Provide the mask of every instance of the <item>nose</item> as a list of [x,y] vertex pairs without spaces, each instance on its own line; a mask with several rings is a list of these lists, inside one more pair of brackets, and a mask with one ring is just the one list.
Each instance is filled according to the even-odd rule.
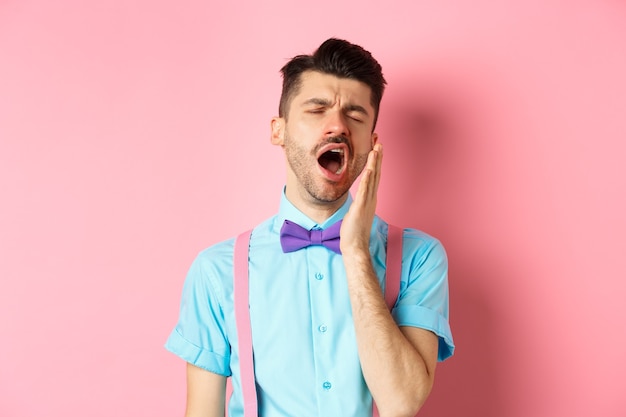
[[325,130],[325,134],[329,136],[343,136],[348,137],[350,133],[346,117],[341,111],[334,110],[327,112],[327,116]]

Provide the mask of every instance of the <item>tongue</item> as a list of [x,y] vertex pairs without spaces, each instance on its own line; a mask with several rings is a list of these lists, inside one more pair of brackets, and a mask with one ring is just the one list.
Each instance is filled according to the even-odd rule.
[[331,152],[326,152],[320,157],[319,161],[320,165],[329,171],[336,173],[341,167],[341,156],[335,153]]

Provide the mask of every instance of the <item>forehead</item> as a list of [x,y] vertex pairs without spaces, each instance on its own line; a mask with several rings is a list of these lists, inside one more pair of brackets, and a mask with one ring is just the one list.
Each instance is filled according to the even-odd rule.
[[373,110],[371,103],[371,88],[366,84],[357,80],[345,78],[341,78],[336,76],[315,71],[306,71],[301,75],[300,84],[297,93],[294,98],[294,102],[304,102],[313,98],[321,98],[333,101],[339,100],[342,105],[350,104],[363,106]]

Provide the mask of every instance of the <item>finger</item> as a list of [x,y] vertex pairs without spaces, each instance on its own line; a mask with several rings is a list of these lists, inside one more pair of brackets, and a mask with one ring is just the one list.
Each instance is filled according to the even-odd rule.
[[370,152],[368,156],[367,166],[372,172],[370,178],[367,197],[369,201],[375,200],[377,194],[378,184],[380,178],[381,148],[377,143]]
[[375,196],[375,192],[377,179],[377,168],[378,152],[373,148],[368,155],[366,170],[368,173],[368,180],[366,184],[366,196],[368,202]]
[[369,168],[369,157],[368,159],[368,163],[363,173],[357,192],[357,199],[359,204],[362,205],[368,200],[369,195],[369,191],[372,173],[372,169]]
[[380,143],[376,145],[378,154],[377,165],[377,170],[380,176],[381,169],[382,165],[383,153],[383,147]]
[[373,190],[374,196],[377,196],[378,188],[381,176],[381,172],[383,155],[383,149],[382,144],[379,143],[375,145],[375,149],[377,154],[374,179]]

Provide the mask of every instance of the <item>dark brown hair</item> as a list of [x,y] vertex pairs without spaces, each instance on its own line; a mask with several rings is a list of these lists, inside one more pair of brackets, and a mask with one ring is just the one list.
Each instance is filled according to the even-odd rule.
[[286,117],[291,100],[297,93],[301,84],[301,74],[307,71],[314,71],[339,77],[357,80],[369,86],[371,90],[371,103],[375,110],[373,127],[376,127],[380,104],[386,83],[382,73],[382,68],[369,52],[359,46],[341,39],[331,38],[320,45],[318,49],[311,55],[298,55],[291,59],[281,70],[283,77],[283,84],[279,107],[279,117]]

